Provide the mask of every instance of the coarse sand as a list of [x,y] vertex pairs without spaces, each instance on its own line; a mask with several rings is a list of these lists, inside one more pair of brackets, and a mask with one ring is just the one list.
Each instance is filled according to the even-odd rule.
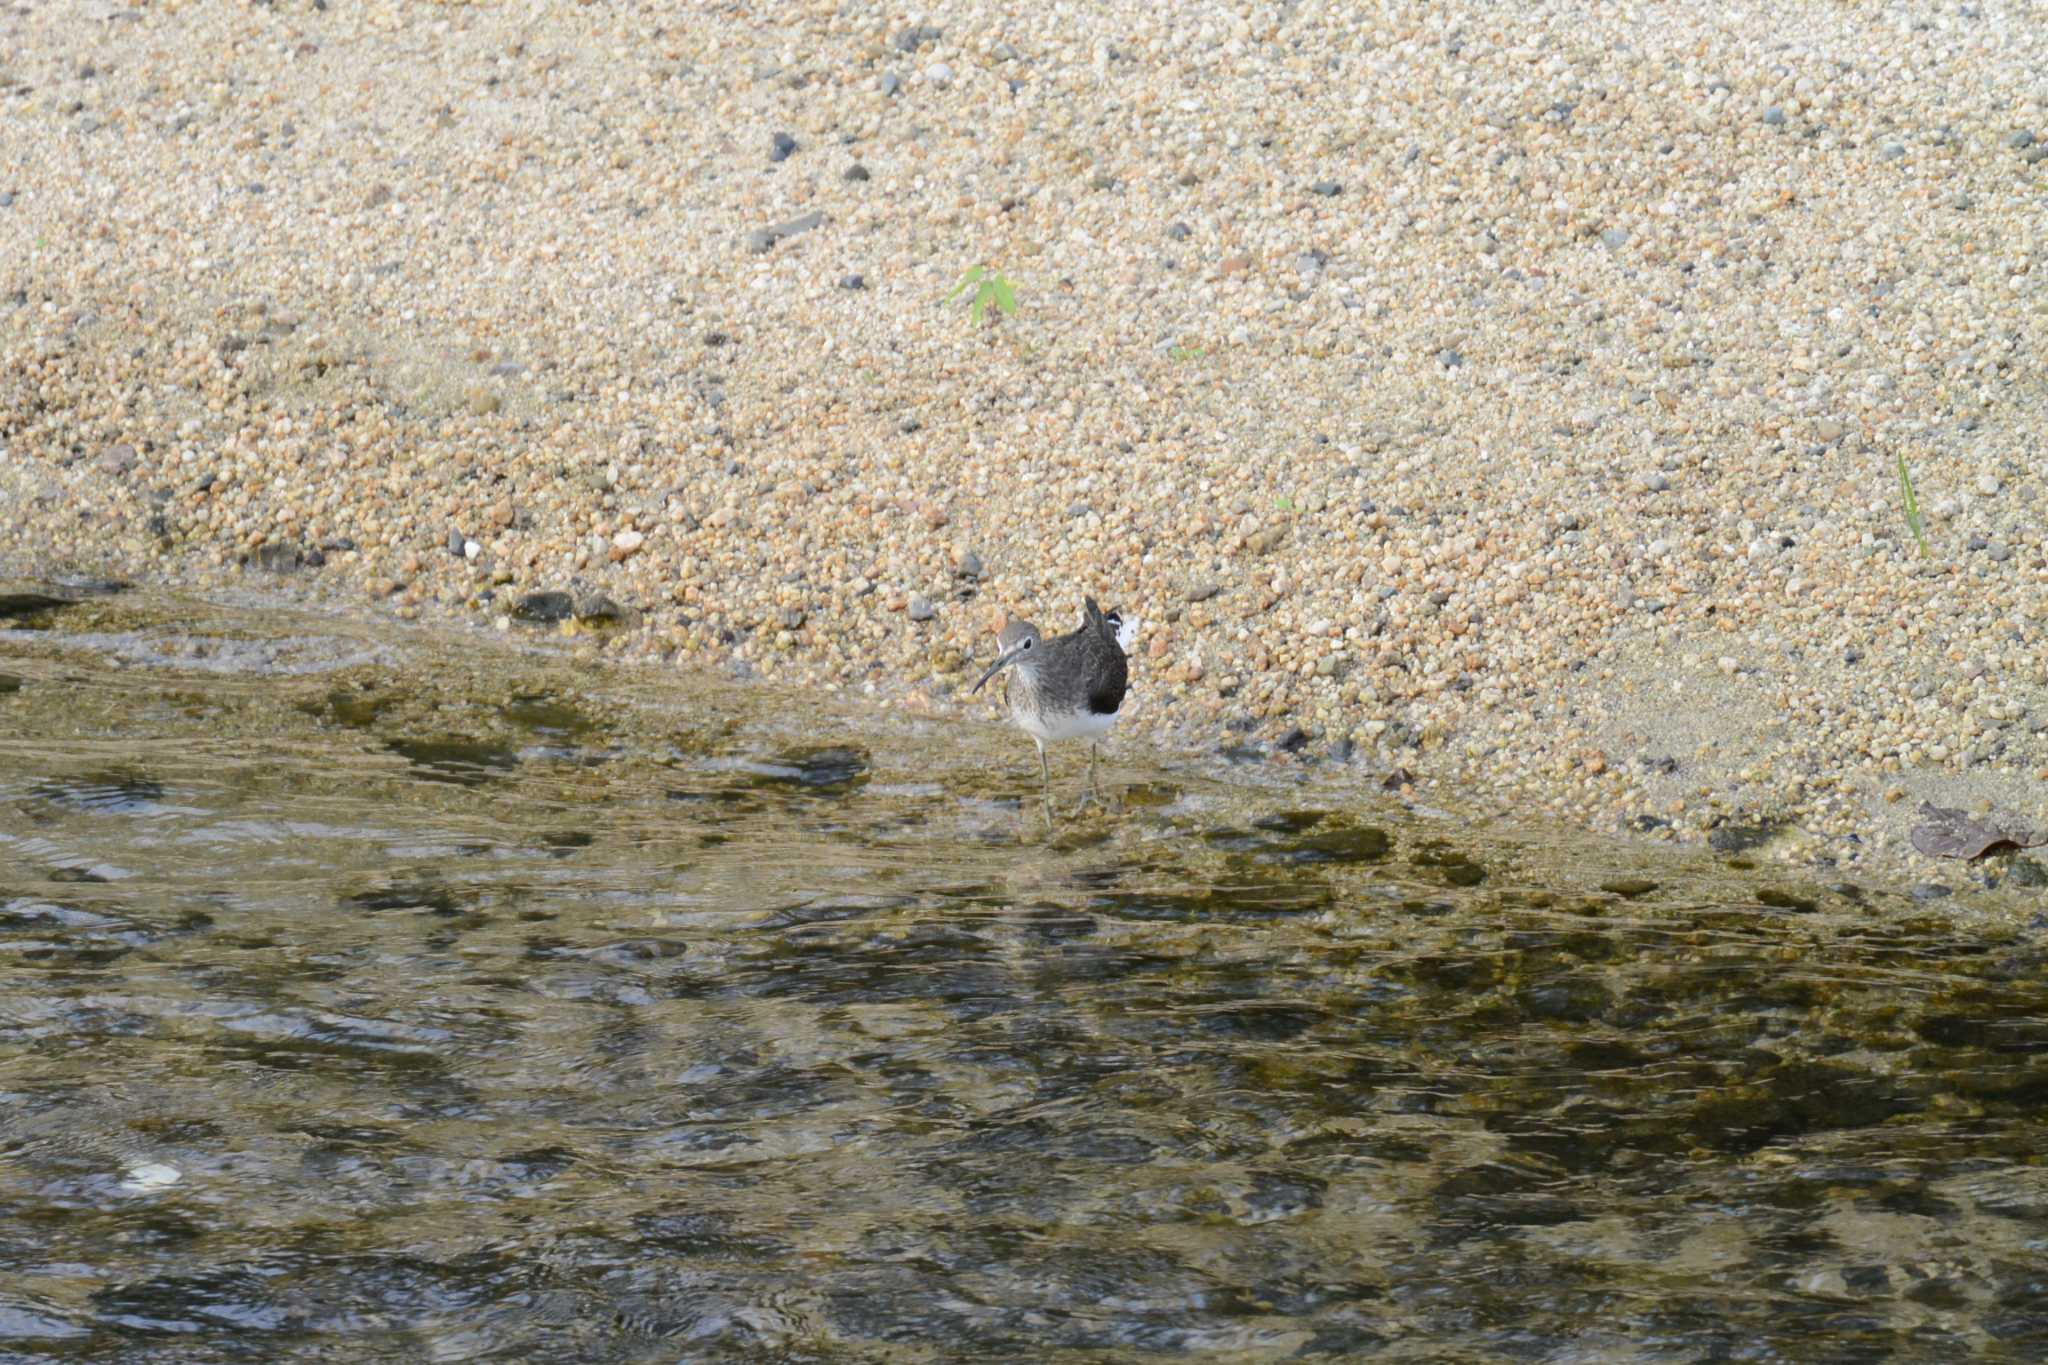
[[[1931,875],[1905,837],[1922,798],[2048,823],[2048,551],[2041,526],[2048,429],[2048,22],[2033,4],[958,4],[920,12],[860,3],[14,3],[0,26],[0,571],[115,575],[204,589],[251,579],[433,623],[572,633],[604,656],[727,670],[996,719],[966,688],[1006,610],[1064,630],[1085,591],[1144,619],[1126,735],[1179,750],[1265,744],[1272,761],[1403,769],[1485,804],[1661,838],[1755,840],[1793,861]],[[948,290],[974,264],[1014,283],[1017,312],[974,322]],[[1905,517],[1902,465],[1917,492],[1926,552]]]

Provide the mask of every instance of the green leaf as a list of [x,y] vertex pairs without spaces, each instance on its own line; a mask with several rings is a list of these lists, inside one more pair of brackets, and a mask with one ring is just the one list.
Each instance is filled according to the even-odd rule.
[[1014,315],[1018,310],[1013,285],[1005,278],[999,274],[993,277],[993,286],[996,304],[1004,315]]
[[956,285],[945,297],[944,302],[951,302],[972,286],[981,280],[986,270],[985,266],[976,266],[967,270]]
[[972,323],[977,325],[981,323],[985,307],[987,295],[987,290],[978,290],[970,306],[970,318]]

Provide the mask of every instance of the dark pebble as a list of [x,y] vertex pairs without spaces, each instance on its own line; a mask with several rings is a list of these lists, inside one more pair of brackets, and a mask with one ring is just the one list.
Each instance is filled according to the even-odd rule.
[[1448,369],[1462,366],[1464,359],[1461,353],[1454,349],[1446,348],[1439,351],[1437,358],[1442,366]]
[[1786,121],[1786,116],[1781,107],[1773,105],[1765,109],[1762,116],[1762,121],[1768,126],[1782,126]]
[[1308,744],[1310,737],[1306,731],[1299,727],[1290,727],[1276,742],[1276,748],[1283,752],[1298,752]]
[[932,25],[919,24],[901,30],[895,37],[895,45],[900,52],[915,52],[925,46],[936,44],[942,36],[942,30]]
[[573,602],[569,593],[560,591],[546,591],[529,594],[519,600],[512,609],[511,614],[515,619],[544,623],[552,623],[567,619],[573,612]]
[[912,596],[908,608],[908,614],[910,619],[915,622],[926,622],[935,618],[936,613],[931,603],[925,598],[921,596]]
[[850,291],[859,291],[865,288],[864,276],[858,272],[842,277],[839,283],[841,288]]
[[842,173],[842,179],[849,182],[868,182],[871,178],[871,172],[862,164],[856,161]]
[[779,163],[785,160],[798,149],[799,144],[792,136],[785,132],[777,131],[771,139],[770,158],[772,163]]
[[969,551],[963,559],[957,571],[958,575],[963,578],[978,579],[983,575],[985,568],[984,562],[976,552]]
[[458,556],[463,553],[465,536],[458,528],[451,527],[448,533],[446,544],[450,552]]
[[1338,182],[1326,180],[1316,182],[1310,187],[1312,193],[1325,197],[1334,197],[1342,192],[1343,186]]
[[1178,241],[1187,240],[1192,234],[1192,229],[1185,222],[1175,221],[1166,230],[1166,234],[1170,239]]

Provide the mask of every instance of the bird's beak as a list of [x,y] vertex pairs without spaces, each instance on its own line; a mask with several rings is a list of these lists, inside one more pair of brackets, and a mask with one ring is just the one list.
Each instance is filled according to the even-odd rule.
[[981,677],[970,691],[977,692],[996,674],[1015,660],[1023,650],[1021,644],[1002,652]]

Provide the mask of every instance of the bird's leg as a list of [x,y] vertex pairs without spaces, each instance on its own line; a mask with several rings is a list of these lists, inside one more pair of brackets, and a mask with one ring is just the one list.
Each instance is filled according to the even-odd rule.
[[1043,787],[1043,807],[1048,833],[1052,831],[1052,801],[1050,791],[1049,769],[1046,757],[1044,743],[1034,738],[1041,764],[1041,771]]
[[1077,815],[1090,805],[1101,802],[1101,793],[1097,777],[1097,744],[1091,740],[1088,788],[1074,810]]

